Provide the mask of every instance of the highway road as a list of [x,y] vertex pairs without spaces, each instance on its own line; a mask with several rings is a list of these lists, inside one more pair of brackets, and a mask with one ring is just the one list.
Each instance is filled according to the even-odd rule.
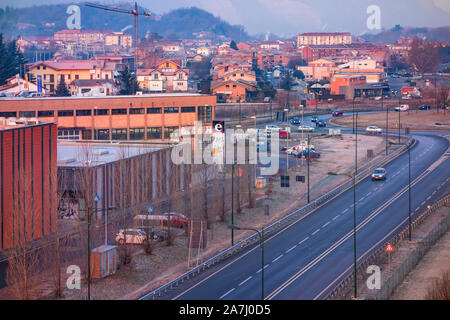
[[[303,218],[265,240],[264,265],[264,295],[266,299],[317,299],[332,286],[337,278],[345,272],[352,272],[353,258],[353,189],[349,189]],[[408,153],[406,152],[385,166],[388,175],[386,181],[372,181],[368,177],[356,185],[357,253],[358,258],[378,245],[387,243],[386,236],[399,225],[406,226],[408,219]],[[162,296],[161,299],[180,299],[205,300],[228,299],[244,300],[261,298],[261,250],[258,245],[254,245],[210,268]],[[411,150],[412,200],[412,219],[448,191],[449,177],[450,155],[447,151],[449,143],[446,139],[429,133],[414,133],[415,145]]]

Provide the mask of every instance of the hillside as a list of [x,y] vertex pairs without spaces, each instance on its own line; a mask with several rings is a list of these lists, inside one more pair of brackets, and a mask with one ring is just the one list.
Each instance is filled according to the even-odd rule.
[[[144,37],[147,33],[155,32],[166,38],[192,38],[194,33],[203,32],[212,32],[216,37],[221,36],[237,39],[248,40],[249,36],[244,32],[240,32],[241,26],[233,26],[208,12],[194,7],[177,9],[162,15],[153,14],[150,18],[139,17],[139,36]],[[59,4],[57,5],[43,5],[17,9],[11,8],[0,9],[0,32],[9,38],[14,38],[20,35],[25,36],[52,36],[56,30],[66,29],[66,21],[69,16],[66,11],[69,4]],[[134,23],[133,15],[111,12],[88,7],[78,3],[81,9],[81,25],[82,29],[110,30],[119,31]],[[130,9],[129,3],[117,6],[126,9]],[[132,34],[133,29],[129,28],[125,32]],[[139,8],[143,11],[152,11],[146,8]]]
[[391,29],[386,30],[376,34],[365,34],[361,36],[365,41],[376,42],[394,43],[401,37],[409,37],[414,36],[421,37],[425,37],[430,40],[441,41],[445,41],[450,42],[450,26],[446,26],[437,28],[414,28],[402,27],[398,25]]

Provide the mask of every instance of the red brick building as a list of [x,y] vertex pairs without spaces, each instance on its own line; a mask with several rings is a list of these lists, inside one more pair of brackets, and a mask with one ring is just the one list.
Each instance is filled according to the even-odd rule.
[[56,214],[57,210],[56,199],[57,148],[56,144],[57,138],[57,128],[55,123],[45,123],[21,121],[8,121],[0,118],[0,251],[8,249],[18,244],[41,238],[57,231]]

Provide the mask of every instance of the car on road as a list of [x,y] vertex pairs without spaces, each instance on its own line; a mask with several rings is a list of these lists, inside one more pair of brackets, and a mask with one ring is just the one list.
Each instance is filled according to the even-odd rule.
[[314,128],[309,126],[299,126],[298,129],[299,131],[306,132],[310,132],[314,131]]
[[311,118],[311,122],[317,122],[319,120],[318,117],[319,116],[312,116]]
[[343,112],[338,110],[334,110],[336,111],[333,111],[332,115],[333,117],[342,116],[343,114]]
[[376,168],[371,176],[371,178],[374,182],[374,180],[386,180],[387,176],[386,171],[384,168]]
[[139,229],[120,229],[116,236],[115,241],[121,244],[145,244],[147,240],[147,235],[143,230]]
[[294,117],[291,121],[291,123],[295,125],[295,124],[299,124],[301,123],[301,119],[297,117]]
[[366,132],[369,134],[380,134],[382,133],[382,129],[376,126],[369,126],[366,128]]
[[318,120],[316,123],[316,127],[326,127],[326,123],[325,120]]
[[423,104],[419,106],[419,110],[431,110],[431,106],[426,104]]
[[395,111],[402,112],[400,111],[405,111],[409,110],[409,105],[404,104],[406,105],[401,105],[397,107],[395,107]]

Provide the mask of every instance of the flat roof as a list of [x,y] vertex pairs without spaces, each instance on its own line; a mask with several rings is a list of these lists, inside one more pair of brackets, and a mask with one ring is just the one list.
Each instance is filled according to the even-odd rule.
[[163,149],[166,147],[158,147],[154,145],[144,144],[133,145],[129,144],[109,143],[78,143],[62,142],[58,141],[57,150],[57,155],[58,167],[85,167],[88,163],[89,167],[94,167],[118,161],[118,160],[131,158],[136,156],[158,151]]
[[4,97],[0,98],[0,101],[26,101],[30,100],[30,101],[53,100],[60,100],[62,99],[67,100],[90,99],[107,99],[140,98],[147,98],[170,97],[186,97],[209,96],[214,96],[212,95],[208,95],[196,93],[160,93],[158,94],[152,94],[134,95],[102,96],[84,97],[80,96],[60,97],[37,97],[33,98],[17,97]]

